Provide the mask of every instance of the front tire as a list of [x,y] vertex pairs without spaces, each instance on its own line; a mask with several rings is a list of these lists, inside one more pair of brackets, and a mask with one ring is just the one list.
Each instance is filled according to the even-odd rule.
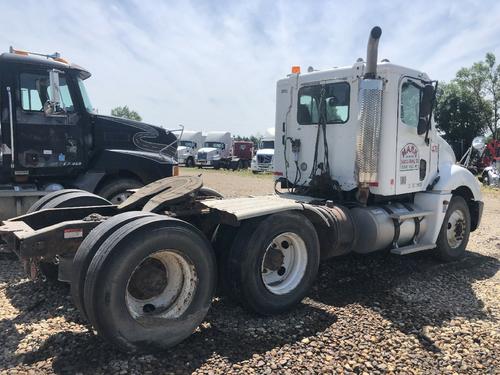
[[463,197],[459,196],[453,196],[448,207],[437,241],[437,256],[443,261],[448,262],[457,260],[464,257],[470,234],[471,221],[469,208]]
[[185,163],[185,166],[189,168],[191,168],[195,166],[194,159],[192,157],[188,157],[188,158]]
[[308,292],[314,281],[319,267],[320,251],[318,236],[312,223],[302,214],[295,212],[286,212],[271,215],[263,220],[255,219],[243,223],[233,243],[226,260],[223,264],[222,287],[227,290],[232,297],[249,309],[264,315],[280,313],[289,310],[303,299]]
[[140,188],[144,186],[142,183],[137,180],[130,178],[118,178],[105,183],[102,187],[99,188],[97,194],[109,200],[114,204],[119,205],[125,201],[132,193],[127,190]]

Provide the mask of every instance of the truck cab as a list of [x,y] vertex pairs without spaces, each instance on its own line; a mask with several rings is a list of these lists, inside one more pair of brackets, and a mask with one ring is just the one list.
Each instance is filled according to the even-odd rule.
[[253,159],[251,165],[251,169],[253,173],[264,172],[268,171],[270,173],[273,169],[274,148],[275,134],[275,128],[271,128],[266,130],[266,136],[262,138],[259,143],[259,147],[254,158]]
[[210,166],[219,169],[226,161],[231,159],[232,138],[230,132],[215,131],[213,132],[208,132],[202,147],[198,151],[196,161],[196,165],[199,167]]
[[1,103],[0,152],[0,176],[2,207],[1,217],[13,216],[24,212],[32,202],[49,190],[65,188],[78,188],[99,194],[118,203],[123,198],[127,189],[136,188],[159,178],[173,175],[176,167],[176,135],[162,128],[131,120],[100,115],[94,110],[84,84],[91,75],[86,69],[62,59],[59,54],[44,55],[11,49],[10,52],[0,55],[0,99]]
[[187,167],[192,167],[195,165],[195,161],[198,149],[202,147],[205,138],[202,134],[202,132],[196,131],[183,131],[178,142],[177,152],[178,160],[179,164],[183,164]]

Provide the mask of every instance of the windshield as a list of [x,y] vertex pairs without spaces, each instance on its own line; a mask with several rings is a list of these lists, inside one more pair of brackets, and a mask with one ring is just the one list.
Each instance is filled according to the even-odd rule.
[[84,105],[87,111],[91,113],[94,113],[94,109],[91,103],[86,90],[83,80],[80,78],[78,78],[78,83],[83,100],[84,101]]
[[224,143],[218,142],[205,142],[204,145],[204,147],[207,147],[220,149],[224,149]]
[[182,140],[178,143],[180,143],[180,146],[190,147],[191,148],[195,148],[196,145],[195,142],[191,141]]
[[274,141],[270,140],[268,141],[262,141],[261,148],[264,149],[274,149]]

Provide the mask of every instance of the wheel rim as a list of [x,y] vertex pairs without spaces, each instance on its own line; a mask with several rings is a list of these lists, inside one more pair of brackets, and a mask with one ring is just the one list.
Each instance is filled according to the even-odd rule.
[[304,275],[307,264],[307,252],[305,243],[300,236],[295,233],[287,232],[276,236],[267,247],[261,265],[261,275],[264,285],[271,293],[280,295],[288,293],[297,287],[300,283]]
[[190,260],[175,250],[169,249],[156,252],[147,257],[135,268],[128,281],[126,291],[126,305],[133,319],[137,319],[145,317],[178,318],[187,310],[194,296],[198,281],[194,266]]
[[124,202],[127,198],[131,196],[133,194],[130,192],[122,192],[113,196],[109,199],[112,204],[118,205]]
[[464,237],[466,230],[466,222],[464,213],[460,210],[453,211],[448,220],[447,227],[447,239],[448,243],[451,248],[457,248],[463,243]]

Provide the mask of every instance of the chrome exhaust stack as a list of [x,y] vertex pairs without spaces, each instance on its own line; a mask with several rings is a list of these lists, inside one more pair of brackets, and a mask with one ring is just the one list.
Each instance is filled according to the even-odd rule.
[[364,74],[360,84],[358,102],[359,100],[359,128],[357,136],[356,153],[356,162],[358,181],[358,199],[362,204],[366,204],[368,198],[370,186],[376,186],[378,183],[378,165],[382,116],[382,103],[383,81],[376,78],[377,70],[378,43],[382,32],[381,28],[377,26],[371,30],[367,48],[367,60]]

